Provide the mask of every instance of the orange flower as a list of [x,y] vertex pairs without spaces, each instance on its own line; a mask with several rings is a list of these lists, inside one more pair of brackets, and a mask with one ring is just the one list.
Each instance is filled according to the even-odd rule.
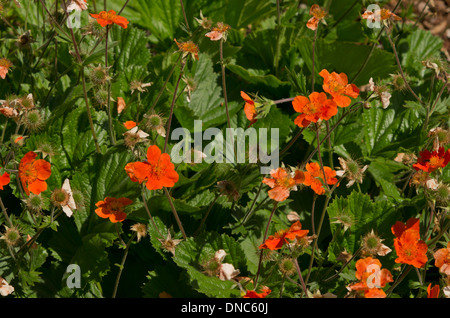
[[124,124],[125,128],[127,128],[129,130],[135,127],[136,125],[137,127],[137,123],[133,121],[126,121]]
[[199,54],[198,56],[199,50],[199,49],[197,45],[191,41],[183,42],[179,43],[175,38],[174,40],[178,47],[180,52],[183,52],[183,57],[185,57],[189,54],[195,58],[197,60],[199,60]]
[[5,172],[1,175],[0,176],[0,190],[1,190],[5,189],[3,187],[9,184],[10,180],[10,175],[6,172]]
[[37,195],[47,189],[47,184],[45,181],[50,177],[51,173],[51,167],[50,163],[42,159],[34,160],[38,156],[34,151],[30,151],[21,159],[19,166],[19,177],[21,181],[23,188],[28,196],[31,192]]
[[380,288],[384,288],[388,282],[393,282],[392,275],[389,270],[385,269],[381,269],[381,264],[379,260],[371,257],[367,257],[357,261],[355,266],[357,271],[355,275],[359,282],[349,285],[347,289],[358,291],[363,293],[365,298],[385,298],[386,296],[385,292]]
[[99,24],[103,27],[108,26],[106,25],[116,24],[125,29],[126,29],[129,22],[126,18],[118,15],[116,13],[114,10],[109,10],[108,12],[104,11],[102,11],[98,14],[90,14],[92,17],[96,19]]
[[[316,194],[321,195],[325,193],[325,189],[324,188],[321,180],[325,180],[323,174],[319,164],[314,162],[306,164],[306,172],[304,173],[305,177],[304,185],[310,186]],[[326,176],[326,180],[327,184],[332,185],[336,184],[338,180],[335,178],[336,174],[336,171],[331,169],[330,167],[324,166],[324,171]]]
[[319,7],[319,5],[315,4],[313,4],[310,9],[310,15],[314,16],[313,17],[309,19],[306,25],[309,29],[313,30],[313,31],[317,29],[318,25],[318,24],[327,14],[324,10]]
[[436,286],[431,287],[431,282],[428,286],[427,291],[427,298],[439,298],[440,288],[440,286],[438,285],[434,285]]
[[125,166],[125,170],[132,181],[141,183],[146,181],[146,187],[150,190],[162,189],[164,187],[173,187],[178,180],[180,175],[175,171],[173,163],[170,160],[170,156],[166,153],[161,154],[161,150],[155,145],[148,147],[147,154],[147,161],[143,162],[135,162],[129,163]]
[[241,97],[243,98],[245,102],[244,111],[247,118],[250,122],[250,123],[249,127],[254,124],[257,121],[256,116],[257,118],[257,113],[255,105],[255,103],[245,92],[241,91]]
[[416,171],[421,170],[428,172],[432,172],[440,168],[444,168],[450,161],[450,148],[446,152],[444,148],[445,147],[441,147],[436,151],[431,152],[427,149],[421,152],[416,164],[413,164],[413,167]]
[[326,93],[320,92],[322,93],[314,92],[309,95],[309,99],[304,96],[296,96],[292,103],[295,111],[301,113],[295,120],[294,123],[300,127],[304,127],[308,126],[312,122],[316,122],[320,119],[327,120],[337,114],[337,107],[336,103],[332,100],[327,99]]
[[126,219],[126,214],[123,209],[128,205],[130,205],[133,201],[127,198],[117,198],[107,197],[102,201],[100,201],[95,204],[98,208],[94,211],[99,217],[104,218],[109,218],[112,223],[121,222]]
[[297,238],[301,238],[306,236],[310,230],[301,230],[302,226],[300,222],[301,221],[297,221],[291,225],[289,229],[281,230],[270,236],[264,243],[259,246],[259,249],[264,249],[277,250],[282,248],[285,243],[289,243],[288,239],[293,240]]
[[438,267],[440,272],[445,274],[450,277],[450,241],[449,241],[446,248],[442,248],[438,250],[433,254],[435,261],[435,266]]
[[257,293],[256,291],[252,290],[248,290],[244,296],[242,297],[245,298],[264,298],[271,293],[271,290],[268,288],[266,287],[261,289],[261,293]]
[[398,220],[391,228],[391,232],[397,237],[394,240],[394,245],[398,258],[394,261],[397,263],[401,263],[413,265],[414,267],[419,268],[423,267],[426,263],[428,259],[426,254],[428,249],[427,245],[424,241],[420,240],[419,225],[419,219],[415,218],[410,218],[405,225]]
[[350,105],[351,101],[352,100],[348,97],[355,98],[359,96],[359,89],[353,84],[348,84],[348,79],[346,74],[344,73],[337,74],[336,72],[329,73],[325,68],[318,74],[324,78],[323,88],[325,92],[329,93],[333,98],[334,102],[340,107],[346,107]]
[[272,170],[270,174],[274,178],[264,178],[262,182],[272,188],[272,189],[267,192],[270,198],[278,202],[286,200],[289,196],[291,190],[297,190],[297,185],[303,183],[305,178],[303,172],[299,170],[292,172],[288,171],[286,168],[280,167],[275,170]]
[[12,64],[8,59],[4,58],[0,58],[0,77],[3,79],[5,79],[10,67],[12,66]]

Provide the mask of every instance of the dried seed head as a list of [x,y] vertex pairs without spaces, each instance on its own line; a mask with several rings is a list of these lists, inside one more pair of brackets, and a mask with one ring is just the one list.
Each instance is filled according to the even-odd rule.
[[94,104],[96,107],[103,108],[107,106],[108,102],[108,93],[106,89],[100,88],[94,92],[93,99]]
[[371,232],[366,234],[362,239],[362,253],[365,255],[371,255],[373,256],[378,255],[383,256],[390,252],[392,250],[386,246],[382,243],[383,240],[377,235],[375,234],[373,230]]
[[407,89],[406,83],[405,82],[403,78],[400,74],[391,74],[392,79],[392,83],[395,89],[395,90],[399,91],[403,91]]
[[152,131],[156,131],[160,136],[165,137],[166,135],[165,124],[166,120],[160,115],[152,112],[152,113],[144,115],[144,119],[143,124],[144,129],[149,132]]
[[48,157],[46,156],[52,157],[55,155],[55,151],[53,146],[51,143],[44,141],[39,141],[39,142],[36,148],[36,152],[41,152],[44,159],[45,158]]
[[31,31],[29,30],[24,33],[20,35],[17,39],[16,43],[19,48],[27,48],[29,47],[31,43],[35,42],[31,35]]

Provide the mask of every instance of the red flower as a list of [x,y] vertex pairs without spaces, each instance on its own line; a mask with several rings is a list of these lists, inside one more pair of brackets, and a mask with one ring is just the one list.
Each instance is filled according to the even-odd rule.
[[99,217],[104,218],[109,218],[112,223],[121,222],[126,219],[126,213],[124,212],[124,208],[132,203],[132,200],[125,198],[117,198],[107,197],[102,201],[95,203],[98,208],[94,211]]
[[10,175],[6,172],[5,172],[1,175],[0,176],[0,190],[1,190],[5,189],[3,187],[9,184],[10,180]]
[[[305,177],[304,185],[310,186],[311,188],[316,194],[321,195],[325,193],[325,190],[322,182],[325,182],[323,174],[319,164],[314,162],[306,164],[306,172],[304,173]],[[336,175],[336,171],[331,169],[330,167],[324,166],[323,169],[325,173],[326,177],[327,184],[332,185],[336,184],[338,180],[337,181]]]
[[270,198],[278,202],[286,200],[289,196],[291,190],[297,190],[297,185],[303,183],[305,178],[303,172],[299,170],[292,172],[288,171],[286,168],[280,167],[275,170],[272,170],[270,174],[274,178],[264,178],[262,182],[272,188],[272,189],[267,192]]
[[118,15],[116,13],[114,10],[109,10],[108,12],[104,11],[102,11],[98,14],[90,14],[92,17],[96,19],[99,24],[103,27],[108,26],[106,25],[116,24],[125,29],[126,29],[129,22],[126,18]]
[[309,95],[309,99],[304,96],[296,96],[292,103],[295,111],[301,113],[295,120],[294,123],[300,127],[304,127],[308,126],[312,122],[316,122],[320,119],[327,120],[337,114],[337,107],[336,103],[332,100],[327,99],[326,93],[320,92],[322,93],[314,92]]
[[50,163],[42,159],[36,160],[37,155],[34,151],[30,151],[24,156],[20,162],[19,167],[19,177],[21,181],[23,187],[27,195],[29,195],[31,190],[31,192],[37,195],[47,189],[47,183],[44,181],[49,178],[51,174],[51,167]]
[[413,164],[413,167],[416,171],[421,170],[428,172],[432,172],[440,168],[444,168],[450,161],[450,148],[446,152],[444,148],[445,147],[441,147],[436,151],[431,152],[427,149],[421,152],[416,164]]
[[359,282],[349,285],[347,289],[363,292],[365,298],[384,298],[387,296],[381,288],[384,288],[388,282],[393,282],[392,275],[389,270],[385,269],[381,269],[381,264],[379,260],[371,257],[367,257],[357,261],[355,266],[357,271],[355,275]]
[[333,97],[333,101],[340,107],[346,107],[350,105],[351,101],[352,100],[348,97],[355,98],[359,96],[359,89],[353,84],[348,84],[348,79],[346,74],[344,73],[337,74],[336,72],[329,73],[325,68],[318,74],[324,78],[323,88],[325,92],[329,93]]
[[270,236],[264,243],[259,246],[259,249],[264,249],[277,250],[282,248],[285,243],[289,243],[288,239],[293,240],[297,238],[301,238],[306,236],[310,230],[301,230],[302,226],[300,221],[296,221],[296,222],[292,224],[290,228],[288,229],[281,230]]
[[426,263],[428,259],[426,254],[428,249],[427,245],[424,241],[420,240],[419,225],[419,219],[415,218],[410,218],[405,225],[398,220],[391,228],[392,232],[396,237],[394,240],[394,245],[398,258],[394,261],[397,263],[402,263],[412,265],[417,268],[423,267]]
[[161,154],[161,150],[155,145],[148,147],[147,154],[147,161],[143,162],[135,162],[129,163],[125,166],[125,170],[132,181],[141,183],[146,182],[146,187],[150,190],[162,189],[164,187],[173,187],[178,180],[180,175],[175,171],[173,163],[170,160],[170,156],[166,153]]
[[256,291],[252,290],[248,290],[246,294],[242,297],[245,298],[264,298],[271,293],[271,291],[270,289],[266,287],[261,289],[261,293],[257,293]]
[[427,298],[439,298],[440,289],[439,285],[434,285],[436,286],[431,287],[431,282],[428,286],[427,291]]

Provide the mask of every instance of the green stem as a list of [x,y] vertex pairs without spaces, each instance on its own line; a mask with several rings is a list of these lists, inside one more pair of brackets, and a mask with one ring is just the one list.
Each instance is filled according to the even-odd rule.
[[[110,102],[111,100],[111,84],[109,80],[108,79],[107,88],[107,110],[108,114],[109,132],[110,141],[113,146],[116,144],[115,139],[113,125],[112,118],[112,114]],[[105,50],[105,67],[107,70],[108,66],[108,47],[109,29],[109,25],[107,25],[106,28]]]
[[166,187],[162,188],[164,189],[165,194],[169,201],[170,206],[177,223],[182,233],[184,239],[187,239],[187,237],[183,227],[176,210],[171,197]]
[[[274,205],[270,215],[269,218],[264,234],[263,241],[262,240],[263,244],[266,240],[268,235],[268,233],[272,218],[277,208],[278,202],[276,201],[274,201]],[[256,289],[259,278],[262,261],[263,253],[264,253],[264,249],[261,249],[260,251],[260,255],[257,272],[254,285]]]
[[177,92],[179,85],[180,82],[183,75],[183,72],[186,65],[186,63],[182,63],[182,65],[180,73],[173,94],[168,121],[167,124],[165,142],[163,151],[164,153],[167,151],[168,141],[170,134],[171,125],[173,114],[175,103],[177,96]]
[[163,236],[161,232],[160,232],[158,227],[151,214],[147,204],[146,198],[144,192],[146,190],[142,189],[141,194],[143,201],[144,206],[147,213],[151,222],[161,238],[163,238]]
[[131,237],[126,246],[119,269],[118,275],[117,275],[115,284],[112,296],[112,298],[115,298],[117,293],[119,283],[121,275],[123,271],[125,262],[128,254],[129,248],[132,242],[138,233],[134,232]]

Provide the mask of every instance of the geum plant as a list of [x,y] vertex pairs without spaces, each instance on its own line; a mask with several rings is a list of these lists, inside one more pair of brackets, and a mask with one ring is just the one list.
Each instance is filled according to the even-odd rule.
[[[0,294],[4,297],[75,297],[348,298],[450,298],[449,176],[450,149],[448,63],[441,39],[418,27],[412,5],[399,0],[394,8],[383,3],[320,1],[308,7],[300,1],[179,1],[171,0],[39,1],[0,1],[0,98],[1,128],[0,169]],[[268,156],[272,159],[269,173],[261,172]]]

